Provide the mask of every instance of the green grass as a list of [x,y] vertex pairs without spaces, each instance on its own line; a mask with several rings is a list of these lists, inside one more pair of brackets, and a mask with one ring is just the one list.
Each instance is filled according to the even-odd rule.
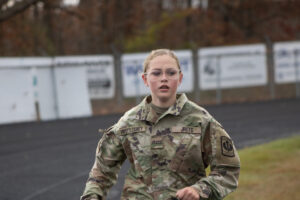
[[241,161],[241,170],[238,189],[233,193],[224,199],[227,200],[272,200],[276,199],[281,200],[293,200],[300,197],[300,135],[285,139],[277,140],[273,142],[240,150],[239,154]]

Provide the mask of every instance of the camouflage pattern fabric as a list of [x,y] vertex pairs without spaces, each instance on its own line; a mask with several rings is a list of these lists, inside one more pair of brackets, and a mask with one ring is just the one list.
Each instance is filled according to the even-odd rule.
[[[179,189],[190,186],[198,191],[202,199],[211,199],[215,200],[222,199],[237,188],[240,168],[240,160],[232,140],[220,124],[203,108],[188,100],[185,94],[179,94],[175,104],[169,108],[166,112],[159,116],[156,113],[150,106],[151,96],[146,97],[140,104],[127,112],[124,115],[115,125],[106,130],[97,147],[95,163],[89,175],[83,195],[80,199],[88,199],[99,196],[104,199],[110,187],[116,183],[117,175],[122,164],[127,159],[131,162],[131,167],[126,176],[121,199],[124,200],[168,200],[175,199],[176,193]],[[209,165],[211,170],[209,175],[206,175],[205,170]]]

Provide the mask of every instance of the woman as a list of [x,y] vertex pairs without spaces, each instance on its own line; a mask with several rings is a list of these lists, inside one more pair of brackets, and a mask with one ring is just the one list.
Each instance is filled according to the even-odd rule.
[[[82,199],[103,199],[106,195],[108,190],[116,181],[118,171],[125,159],[129,159],[131,166],[126,176],[121,199],[130,200],[136,199],[143,200],[151,199],[158,200],[170,200],[174,199],[187,200],[212,199],[221,199],[237,188],[240,165],[239,157],[231,139],[219,123],[203,108],[188,100],[185,94],[177,94],[177,89],[182,81],[183,76],[178,59],[172,51],[165,49],[159,49],[151,52],[144,62],[144,72],[142,76],[145,85],[150,88],[151,95],[147,97],[137,106],[125,113],[118,123],[106,130],[97,147],[95,163],[90,173]],[[206,177],[205,169],[210,165],[211,173]]]

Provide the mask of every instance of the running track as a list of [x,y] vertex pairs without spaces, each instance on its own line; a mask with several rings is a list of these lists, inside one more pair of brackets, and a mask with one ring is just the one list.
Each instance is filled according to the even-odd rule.
[[[0,200],[78,200],[82,192],[90,169],[93,163],[95,150],[97,143],[101,136],[97,131],[100,128],[107,128],[119,119],[120,115],[109,115],[86,118],[62,120],[57,121],[24,123],[5,125],[0,125]],[[286,137],[296,134],[300,134],[300,99],[290,99],[288,100],[280,100],[265,102],[212,106],[205,107],[224,127],[231,136],[238,148],[242,148],[270,141],[279,138]],[[121,170],[118,183],[111,189],[108,200],[115,200],[119,199],[122,186],[123,178],[128,167],[127,161]]]

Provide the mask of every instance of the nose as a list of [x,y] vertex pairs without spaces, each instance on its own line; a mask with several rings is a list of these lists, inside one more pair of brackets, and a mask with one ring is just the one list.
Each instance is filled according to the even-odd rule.
[[168,79],[167,75],[165,74],[167,73],[162,73],[161,77],[161,81],[167,81]]

